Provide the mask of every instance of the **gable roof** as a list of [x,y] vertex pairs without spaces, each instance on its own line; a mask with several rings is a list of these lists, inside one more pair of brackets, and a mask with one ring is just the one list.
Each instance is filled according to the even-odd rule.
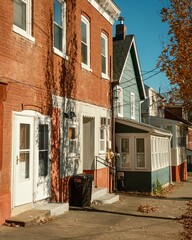
[[138,88],[140,96],[140,99],[143,100],[145,99],[145,92],[144,85],[141,73],[140,66],[137,54],[136,46],[134,38],[134,35],[126,35],[124,40],[118,40],[115,38],[113,38],[113,77],[114,81],[120,81],[121,76],[126,62],[127,60],[128,55],[131,54],[132,59],[134,67],[135,74]]

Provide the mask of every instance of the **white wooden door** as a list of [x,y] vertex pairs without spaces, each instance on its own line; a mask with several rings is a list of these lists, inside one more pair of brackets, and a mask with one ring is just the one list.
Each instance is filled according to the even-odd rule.
[[14,150],[13,160],[14,170],[14,196],[13,198],[14,202],[14,206],[16,206],[32,202],[33,200],[33,140],[34,142],[33,136],[34,122],[33,117],[31,117],[15,115],[14,119],[15,124],[14,131],[14,140],[13,144]]

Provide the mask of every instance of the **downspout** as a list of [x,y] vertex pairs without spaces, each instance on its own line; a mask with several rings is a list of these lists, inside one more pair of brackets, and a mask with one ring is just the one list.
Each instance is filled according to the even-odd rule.
[[170,166],[170,184],[173,184],[172,179],[172,165],[171,152],[171,142],[173,135],[171,135],[170,140],[169,148],[169,152]]
[[115,134],[115,93],[116,89],[115,91],[115,86],[119,83],[118,80],[114,80],[116,81],[113,81],[111,85],[112,99],[112,150],[114,154],[113,161],[112,159],[113,175],[113,189],[111,190],[116,191],[117,191],[117,171],[116,154],[116,149],[115,145],[116,147],[115,141],[116,143]]
[[3,102],[6,101],[6,95],[7,97],[6,90],[7,84],[5,83],[0,83],[0,114],[1,112],[0,121],[0,172],[2,169],[3,153],[3,115],[4,117],[3,108],[4,110],[3,106]]

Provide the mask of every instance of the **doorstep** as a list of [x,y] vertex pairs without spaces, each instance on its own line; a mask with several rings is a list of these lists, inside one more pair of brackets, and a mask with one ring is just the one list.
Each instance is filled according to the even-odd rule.
[[48,219],[51,217],[58,216],[63,214],[68,211],[69,211],[69,204],[67,203],[47,203],[41,204],[37,203],[33,205],[33,208],[13,216],[5,220],[6,223],[8,224],[17,225],[25,227],[33,225],[38,222]]

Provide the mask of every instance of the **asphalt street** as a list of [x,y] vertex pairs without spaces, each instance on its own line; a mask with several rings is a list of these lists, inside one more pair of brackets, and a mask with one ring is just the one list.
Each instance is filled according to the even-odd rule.
[[172,192],[170,192],[164,197],[155,197],[129,194],[125,193],[120,193],[120,200],[113,204],[108,205],[94,204],[89,207],[82,208],[76,207],[71,207],[69,212],[56,218],[47,220],[29,227],[16,227],[0,226],[0,240],[52,240],[73,239],[84,240],[93,239],[97,240],[128,239],[142,239],[153,240],[157,239],[176,240],[183,240],[182,234],[183,230],[183,226],[180,222],[182,215],[185,214],[187,208],[187,204],[192,198],[192,178],[189,178],[187,181],[175,184]]

